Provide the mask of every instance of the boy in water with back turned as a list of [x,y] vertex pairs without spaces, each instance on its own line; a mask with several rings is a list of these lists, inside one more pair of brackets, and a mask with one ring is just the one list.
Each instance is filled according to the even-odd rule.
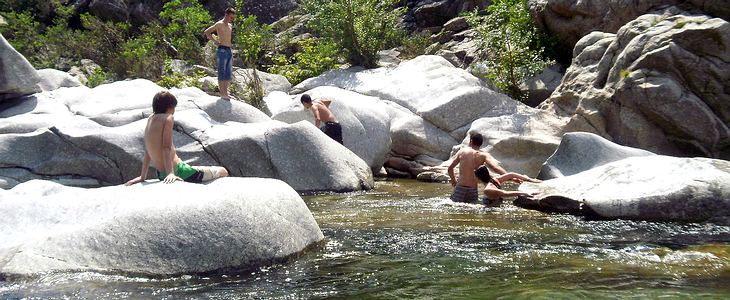
[[[305,108],[313,112],[315,120],[315,126],[319,128],[327,135],[334,140],[343,145],[342,128],[329,108],[332,100],[319,100],[314,103],[308,94],[303,94],[300,99],[301,102]],[[323,121],[325,126],[320,127]]]
[[163,91],[158,93],[154,96],[152,105],[154,114],[148,118],[144,134],[145,152],[140,176],[128,181],[125,185],[131,185],[143,181],[147,178],[147,174],[150,163],[158,172],[158,178],[165,183],[171,183],[178,180],[182,180],[188,182],[198,183],[228,176],[228,172],[225,168],[216,166],[202,167],[192,167],[185,163],[177,156],[175,147],[173,143],[173,132],[174,120],[173,116],[177,102],[176,97],[167,91]]
[[[477,202],[479,197],[478,188],[478,182],[474,172],[479,167],[483,165],[490,167],[498,173],[503,174],[508,173],[501,167],[499,162],[486,152],[481,152],[480,148],[483,142],[483,138],[481,134],[477,133],[470,134],[470,141],[468,147],[463,148],[457,152],[454,159],[448,169],[451,185],[455,188],[450,200],[457,202]],[[459,173],[458,182],[454,175],[454,169],[458,163],[459,167]]]

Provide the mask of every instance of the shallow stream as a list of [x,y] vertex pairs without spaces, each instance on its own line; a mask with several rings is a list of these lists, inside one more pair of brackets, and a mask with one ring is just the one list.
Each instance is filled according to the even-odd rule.
[[452,187],[442,184],[429,184],[406,180],[378,182],[374,191],[345,194],[332,194],[303,197],[327,238],[323,243],[290,261],[252,270],[242,270],[209,276],[189,275],[159,279],[92,273],[55,274],[19,280],[0,281],[0,298],[199,298],[233,299],[248,298],[286,299],[311,298],[370,298],[389,299],[402,298],[439,299],[472,298],[488,299],[495,298],[594,298],[730,298],[730,227],[704,224],[655,223],[631,221],[588,221],[572,216],[547,214],[521,209],[509,204],[496,208],[487,208],[481,205],[453,203],[447,199]]

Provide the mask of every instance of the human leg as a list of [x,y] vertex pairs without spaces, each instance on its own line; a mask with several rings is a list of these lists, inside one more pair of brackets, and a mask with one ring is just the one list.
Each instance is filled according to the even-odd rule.
[[218,178],[225,177],[229,176],[228,170],[223,167],[217,166],[196,166],[192,168],[195,168],[200,175],[199,182],[205,182],[213,180]]
[[342,128],[340,124],[332,122],[328,122],[326,123],[323,132],[331,138],[339,143],[344,145],[342,135]]
[[230,48],[224,47],[219,47],[217,51],[218,63],[218,69],[217,67],[218,75],[219,90],[222,98],[226,99],[230,99],[229,92],[230,82],[232,78],[232,52]]

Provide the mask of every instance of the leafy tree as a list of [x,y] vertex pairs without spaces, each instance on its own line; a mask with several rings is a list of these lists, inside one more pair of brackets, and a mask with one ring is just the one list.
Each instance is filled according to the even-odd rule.
[[333,69],[338,67],[336,60],[340,53],[340,49],[335,43],[322,39],[310,38],[295,42],[300,45],[301,51],[297,52],[289,59],[284,54],[279,54],[272,57],[274,64],[269,69],[270,72],[285,76],[293,84],[297,84],[304,80],[318,75],[328,70]]
[[167,52],[161,49],[165,49],[164,41],[161,39],[163,28],[158,22],[154,21],[149,23],[141,28],[141,34],[126,41],[122,46],[121,56],[128,73],[136,77],[148,78],[153,80],[162,77],[163,66],[167,57]]
[[204,60],[202,54],[201,47],[203,40],[203,31],[213,23],[210,15],[197,0],[172,0],[165,4],[162,11],[159,16],[166,22],[163,31],[165,37],[169,39],[177,51],[179,58],[202,64]]
[[6,19],[6,24],[0,27],[0,32],[18,52],[23,53],[33,64],[37,64],[33,56],[29,56],[27,54],[38,53],[43,45],[42,41],[38,36],[41,31],[39,22],[35,21],[30,13],[26,12],[4,12],[0,14]]
[[500,89],[515,99],[523,100],[525,97],[519,88],[520,83],[526,78],[534,75],[554,62],[544,57],[544,47],[540,44],[541,36],[534,25],[525,0],[494,0],[488,8],[488,13],[484,16],[479,16],[476,11],[466,16],[469,23],[476,30],[484,62],[487,67],[487,77]]
[[345,51],[345,56],[349,63],[369,68],[377,67],[378,56],[377,52],[398,43],[402,30],[399,26],[398,20],[403,16],[404,8],[395,9],[395,5],[401,1],[398,0],[303,0],[301,6],[305,12],[312,16],[308,25],[323,37],[335,42],[339,47]]

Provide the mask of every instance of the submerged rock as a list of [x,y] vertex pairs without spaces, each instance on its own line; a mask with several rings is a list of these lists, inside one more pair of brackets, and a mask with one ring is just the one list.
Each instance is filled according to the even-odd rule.
[[323,234],[305,203],[294,190],[279,180],[254,178],[222,178],[205,185],[177,182],[172,184],[146,183],[128,187],[120,186],[91,189],[73,188],[46,181],[30,181],[6,191],[0,191],[0,241],[0,274],[28,275],[56,271],[92,271],[134,273],[149,275],[164,275],[208,272],[231,268],[251,268],[290,256],[323,239]]

